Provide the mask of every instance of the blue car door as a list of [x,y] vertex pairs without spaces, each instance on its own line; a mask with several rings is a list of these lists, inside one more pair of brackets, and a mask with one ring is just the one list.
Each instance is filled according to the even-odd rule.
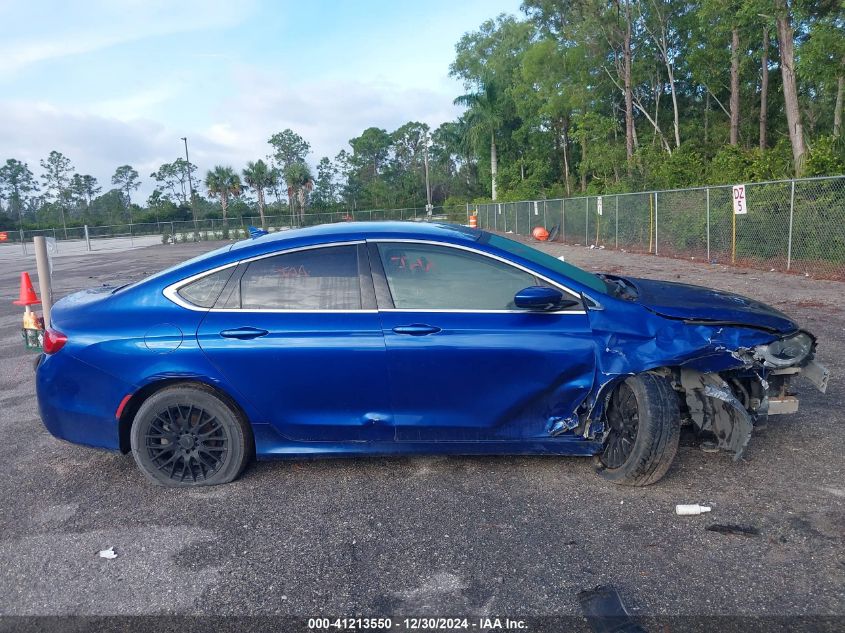
[[259,411],[263,419],[252,422],[272,424],[283,437],[299,441],[337,441],[392,440],[385,348],[364,244],[343,244],[294,250],[241,263],[220,293],[218,300],[200,324],[197,334],[200,347],[233,388]]
[[532,272],[469,248],[415,241],[373,241],[369,247],[381,322],[386,342],[393,415],[397,441],[445,442],[546,439],[566,428],[577,407],[592,386],[595,360],[594,345],[586,313],[581,302],[557,312],[533,312],[514,308],[513,297],[522,288],[550,283]]

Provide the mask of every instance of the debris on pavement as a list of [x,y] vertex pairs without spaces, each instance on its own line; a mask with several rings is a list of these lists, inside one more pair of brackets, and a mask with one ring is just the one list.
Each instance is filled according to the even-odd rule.
[[611,585],[601,585],[592,589],[579,592],[578,597],[584,616],[590,628],[593,633],[646,633],[645,629],[635,622],[628,612],[621,600],[618,591]]
[[704,528],[708,531],[714,532],[727,535],[735,535],[748,537],[753,536],[759,536],[760,532],[758,529],[752,526],[748,526],[729,524],[714,524]]
[[676,514],[680,516],[687,516],[698,515],[712,511],[712,508],[708,506],[704,506],[697,504],[677,504],[675,508]]
[[117,555],[114,550],[114,546],[104,550],[100,550],[98,553],[99,557],[111,560],[117,558]]

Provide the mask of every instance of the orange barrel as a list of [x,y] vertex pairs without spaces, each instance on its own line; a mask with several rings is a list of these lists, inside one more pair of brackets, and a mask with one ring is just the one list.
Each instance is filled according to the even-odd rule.
[[472,228],[477,228],[478,226],[477,216],[476,214],[472,214],[469,218],[469,227]]
[[533,229],[532,234],[535,239],[539,241],[545,241],[548,239],[549,235],[548,231],[542,226],[538,226]]

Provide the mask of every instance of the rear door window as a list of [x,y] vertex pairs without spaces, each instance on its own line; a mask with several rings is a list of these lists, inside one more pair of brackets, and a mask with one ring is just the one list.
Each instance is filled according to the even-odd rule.
[[[358,310],[362,308],[357,251],[356,244],[303,250],[260,259],[249,262],[240,282],[240,307],[245,310]],[[233,301],[227,297],[227,303]]]

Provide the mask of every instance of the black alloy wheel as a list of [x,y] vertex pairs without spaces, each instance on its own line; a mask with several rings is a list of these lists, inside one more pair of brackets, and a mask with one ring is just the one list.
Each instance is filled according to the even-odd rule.
[[133,455],[144,475],[154,483],[167,486],[182,487],[227,483],[238,476],[252,455],[254,444],[249,426],[236,411],[213,392],[201,386],[178,385],[156,392],[143,403],[136,414],[131,431],[131,442]]

